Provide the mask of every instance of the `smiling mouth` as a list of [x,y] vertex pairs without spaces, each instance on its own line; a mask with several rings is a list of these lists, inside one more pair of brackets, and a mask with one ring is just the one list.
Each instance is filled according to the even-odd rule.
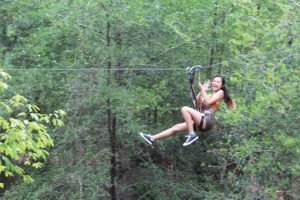
[[219,89],[219,87],[217,86],[212,86],[213,91],[214,90]]

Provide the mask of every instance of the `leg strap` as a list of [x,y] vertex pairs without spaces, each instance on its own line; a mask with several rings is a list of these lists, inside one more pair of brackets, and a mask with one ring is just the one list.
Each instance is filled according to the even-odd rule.
[[203,130],[202,126],[203,127],[204,120],[204,116],[202,116],[200,122],[199,127],[201,132],[201,130]]

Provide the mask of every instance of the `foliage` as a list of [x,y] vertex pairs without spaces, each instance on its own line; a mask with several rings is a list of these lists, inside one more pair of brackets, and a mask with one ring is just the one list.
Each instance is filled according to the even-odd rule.
[[[53,141],[47,132],[48,132],[46,124],[52,124],[59,127],[63,125],[61,118],[65,115],[65,112],[61,110],[56,111],[52,114],[42,114],[37,106],[29,103],[27,99],[18,94],[8,99],[4,99],[0,103],[2,108],[0,120],[1,130],[0,155],[1,155],[0,166],[0,176],[5,177],[13,176],[16,174],[23,177],[24,182],[32,182],[33,180],[30,175],[26,175],[26,168],[31,166],[35,168],[42,168],[42,162],[49,155],[47,148],[53,146]],[[3,79],[11,78],[6,72],[0,72]],[[2,91],[8,88],[7,84],[1,81],[1,87]],[[1,182],[0,185],[3,189],[5,183]]]
[[[299,180],[299,124],[298,107],[299,91],[299,25],[298,4],[294,1],[267,1],[263,0],[235,1],[164,0],[110,1],[103,0],[93,1],[51,1],[5,0],[1,2],[0,23],[1,62],[15,78],[11,81],[14,89],[1,82],[2,88],[9,88],[5,95],[23,94],[15,96],[15,102],[5,101],[2,106],[9,108],[17,102],[20,107],[13,111],[16,127],[10,127],[13,131],[21,125],[29,129],[29,124],[24,123],[25,119],[43,124],[50,115],[40,115],[38,110],[28,110],[29,101],[40,106],[41,110],[48,112],[63,107],[68,113],[64,128],[50,130],[43,144],[46,149],[51,147],[46,164],[37,170],[25,169],[36,181],[30,184],[25,184],[16,180],[6,180],[12,185],[3,192],[3,199],[182,199],[277,199],[298,196]],[[200,141],[186,148],[182,148],[183,133],[157,142],[153,148],[147,146],[138,137],[138,132],[155,133],[182,121],[180,106],[192,104],[188,95],[188,82],[185,67],[199,64],[207,68],[201,72],[201,82],[219,73],[225,75],[227,85],[238,106],[238,110],[230,111],[223,105],[217,114],[218,127],[211,131],[200,135]],[[1,111],[7,117],[13,113]],[[43,148],[40,154],[47,155]],[[26,115],[16,116],[24,111]],[[42,131],[46,126],[40,125]]]

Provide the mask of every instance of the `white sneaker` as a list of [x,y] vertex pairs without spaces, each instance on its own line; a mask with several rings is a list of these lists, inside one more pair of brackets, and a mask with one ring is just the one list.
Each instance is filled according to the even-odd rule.
[[140,131],[140,135],[148,144],[152,145],[152,141],[153,142],[151,138],[151,135],[146,135],[141,132]]

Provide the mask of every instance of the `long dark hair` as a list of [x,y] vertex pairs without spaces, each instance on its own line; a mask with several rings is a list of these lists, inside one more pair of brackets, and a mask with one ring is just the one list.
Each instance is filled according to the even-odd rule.
[[221,78],[222,82],[222,86],[221,89],[223,90],[224,94],[224,101],[226,104],[228,108],[233,110],[236,109],[236,105],[235,102],[234,102],[226,88],[225,83],[225,79],[224,77],[220,75],[216,75],[215,77],[214,75],[214,78],[218,77]]

